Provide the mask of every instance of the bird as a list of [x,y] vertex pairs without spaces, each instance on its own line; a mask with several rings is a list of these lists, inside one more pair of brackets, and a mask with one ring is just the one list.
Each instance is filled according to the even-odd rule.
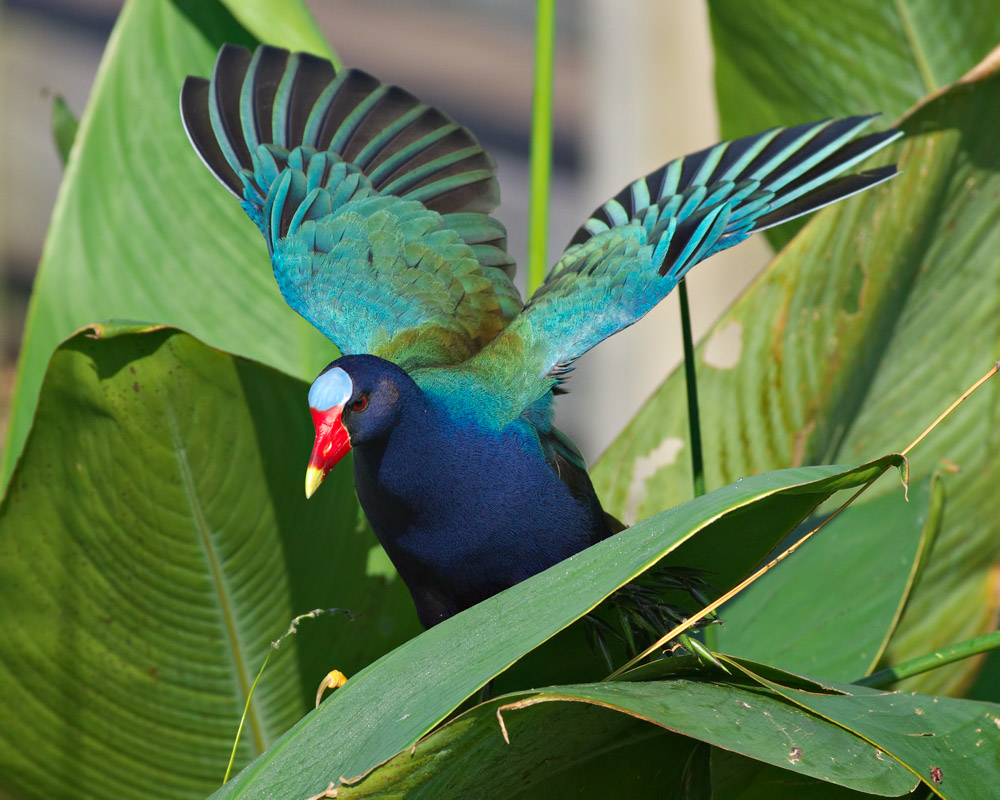
[[877,114],[834,119],[775,129],[720,144],[670,162],[629,184],[583,223],[541,285],[525,302],[518,293],[504,228],[492,215],[500,202],[495,162],[469,130],[405,90],[310,54],[261,45],[255,51],[226,43],[219,51],[210,77],[188,76],[180,94],[181,115],[189,140],[209,171],[232,193],[263,235],[276,281],[286,303],[329,338],[343,354],[321,371],[307,392],[316,437],[306,471],[306,495],[311,496],[331,470],[350,452],[357,497],[372,529],[411,593],[420,623],[427,629],[619,532],[624,526],[603,510],[578,447],[553,424],[554,403],[578,358],[603,340],[636,322],[668,295],[694,265],[760,231],[880,184],[897,174],[895,165],[847,171],[901,135],[895,130],[864,132]]

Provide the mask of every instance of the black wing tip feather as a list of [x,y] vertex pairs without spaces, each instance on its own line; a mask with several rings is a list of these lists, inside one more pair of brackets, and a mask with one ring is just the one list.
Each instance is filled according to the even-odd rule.
[[[750,231],[756,231],[779,224],[812,211],[888,180],[897,173],[894,165],[851,174],[825,183],[785,206],[761,218]],[[811,128],[816,129],[819,134],[855,129],[859,131],[874,120],[882,116],[882,111],[839,118],[833,117],[789,127],[776,126],[760,133],[732,140],[707,185],[744,150],[763,137],[772,136],[772,146],[779,137],[791,138]],[[850,140],[832,153],[828,159],[846,162],[850,155],[863,151],[873,153],[902,135],[901,131],[891,128]],[[643,210],[634,207],[632,187],[644,179],[651,190],[662,183],[667,169],[676,159],[645,176],[627,185],[612,199],[621,205],[630,219]],[[685,188],[685,179],[690,180],[704,159],[718,144],[683,157],[681,178],[678,182],[679,190]],[[574,235],[566,247],[584,243],[595,234],[584,223]],[[613,228],[613,222],[606,211],[606,202],[591,214],[587,221],[595,220]],[[767,160],[770,144],[742,172],[752,171],[755,165]],[[793,158],[790,165],[783,165],[782,172],[794,165]],[[808,145],[803,150],[803,156],[807,156],[810,149]],[[812,171],[795,182],[805,180]],[[651,191],[650,202],[656,202]]]
[[[287,150],[306,144],[320,150],[331,149],[348,162],[365,153],[360,169],[367,175],[407,147],[415,151],[397,159],[373,182],[377,191],[406,174],[415,176],[399,188],[399,197],[420,190],[423,205],[440,213],[471,211],[488,214],[500,204],[495,163],[471,132],[399,87],[383,83],[362,70],[352,69],[338,71],[329,61],[308,53],[295,53],[269,45],[261,45],[252,52],[244,46],[226,43],[218,51],[210,82],[202,78],[188,78],[181,93],[181,112],[190,141],[209,170],[237,197],[244,195],[239,170],[253,169],[252,154],[259,144],[275,143]],[[252,95],[252,120],[242,119],[247,91]],[[448,159],[448,154],[467,148],[479,150],[457,161]],[[403,123],[401,118],[419,108],[426,110]],[[419,168],[440,158],[442,163],[429,170]],[[398,129],[390,136],[384,136],[385,129],[395,124]],[[437,192],[426,190],[429,184],[441,184]],[[280,91],[286,79],[291,85],[290,92]],[[445,139],[439,135],[445,128],[452,129]]]
[[242,183],[224,155],[212,128],[208,110],[210,85],[207,79],[189,75],[185,80],[180,93],[180,109],[183,127],[188,138],[199,158],[214,176],[237,198],[242,198]]
[[849,174],[832,180],[803,195],[787,205],[759,218],[750,230],[752,234],[810,213],[871,188],[896,176],[899,172],[895,164]]
[[[253,53],[245,46],[225,42],[217,53],[210,79],[194,76],[187,76],[180,92],[180,106],[182,121],[189,140],[202,161],[212,174],[237,198],[243,199],[243,184],[237,173],[237,168],[252,169],[251,149],[245,139],[240,114],[240,96],[249,73],[263,57],[271,61],[288,58],[288,51],[262,44]],[[220,138],[222,138],[232,151],[235,163],[225,154]],[[212,123],[212,103],[219,119],[220,129]],[[269,127],[263,139],[271,141]]]

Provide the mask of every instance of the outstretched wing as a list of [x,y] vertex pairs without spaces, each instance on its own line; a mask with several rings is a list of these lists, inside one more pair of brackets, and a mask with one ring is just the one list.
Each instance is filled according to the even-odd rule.
[[514,263],[506,251],[506,231],[490,214],[500,201],[493,160],[466,129],[398,87],[386,86],[359,70],[336,71],[331,63],[311,55],[262,46],[252,54],[244,48],[226,44],[218,55],[211,79],[188,77],[181,92],[181,112],[190,140],[209,170],[234,194],[265,236],[280,289],[289,305],[329,337],[345,353],[373,353],[410,367],[461,362],[495,336],[522,305],[512,282]]
[[627,186],[618,196],[599,207],[580,229],[546,279],[507,328],[470,362],[469,367],[506,387],[508,416],[513,417],[558,384],[578,357],[609,336],[637,321],[663,299],[694,265],[713,254],[741,242],[752,233],[809,212],[880,183],[897,174],[894,165],[836,177],[901,134],[892,130],[854,138],[874,118],[870,116],[827,121],[771,131],[718,145],[674,161]]

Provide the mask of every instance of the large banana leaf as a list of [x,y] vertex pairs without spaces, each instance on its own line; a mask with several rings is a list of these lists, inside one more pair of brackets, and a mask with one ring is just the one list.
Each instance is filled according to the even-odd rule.
[[128,0],[112,33],[61,186],[30,303],[0,474],[0,490],[5,485],[27,435],[48,357],[60,342],[85,324],[108,318],[146,319],[181,326],[216,346],[257,359],[301,377],[311,377],[332,354],[332,346],[286,306],[275,286],[261,236],[239,207],[200,164],[181,127],[178,109],[179,88],[187,74],[209,74],[218,48],[225,40],[253,46],[259,36],[279,45],[329,53],[301,0],[256,0],[252,3],[174,0]]
[[463,700],[518,659],[588,612],[617,588],[665,557],[686,564],[702,550],[733,553],[733,564],[721,561],[712,581],[721,592],[733,585],[815,505],[841,489],[866,484],[899,460],[895,455],[852,469],[823,466],[754,476],[657,515],[443,622],[390,653],[355,676],[329,700],[307,717],[217,794],[219,798],[257,798],[304,795],[322,791],[331,781],[361,774],[414,743],[460,705]]
[[768,668],[732,659],[723,660],[768,689],[801,707],[856,733],[876,746],[882,756],[896,758],[938,796],[955,800],[980,800],[995,793],[1000,755],[1000,705],[945,697],[933,697],[905,691],[890,692],[824,681],[826,692],[798,686]]
[[[668,681],[616,682],[566,686],[498,698],[455,719],[361,779],[339,789],[337,799],[408,797],[414,800],[448,797],[506,798],[511,786],[529,786],[555,774],[579,796],[590,796],[585,771],[578,768],[596,750],[618,748],[621,761],[632,755],[628,750],[652,723],[683,735],[656,741],[656,750],[643,754],[659,767],[643,788],[651,796],[667,796],[683,779],[691,737],[796,773],[874,794],[899,795],[912,789],[916,781],[897,760],[883,758],[876,748],[845,729],[817,716],[803,713],[780,696],[760,692],[752,680],[722,677],[715,679],[678,677]],[[615,769],[623,777],[629,774],[624,762]],[[795,746],[803,750],[803,757],[789,757]],[[611,793],[611,797],[633,797],[632,793]]]
[[869,794],[846,788],[824,781],[805,777],[799,774],[744,757],[715,747],[711,753],[710,763],[711,777],[711,800],[810,800],[872,800]]
[[[967,80],[918,107],[901,124],[907,136],[883,158],[897,160],[903,173],[886,185],[820,212],[713,328],[697,354],[705,458],[709,487],[779,466],[848,460],[903,447],[991,364],[1000,348],[1000,299],[996,255],[1000,248],[1000,154],[993,134],[1000,122],[1000,77],[986,65]],[[957,464],[962,471],[949,479],[949,502],[942,533],[887,655],[893,662],[988,630],[998,608],[993,573],[1000,556],[997,519],[992,512],[999,430],[994,418],[1000,384],[995,380],[977,393],[910,456],[914,479],[932,472],[942,458]],[[689,497],[690,475],[683,376],[675,373],[661,387],[601,459],[593,475],[600,495],[612,511],[639,519]],[[922,691],[954,691],[972,675],[972,662],[915,679]],[[736,365],[719,361],[713,349],[720,336],[741,342]],[[825,575],[835,579],[838,565],[830,563]]]
[[20,797],[139,797],[189,798],[203,796],[220,784],[250,685],[271,645],[295,616],[321,607],[351,611],[301,623],[300,634],[285,641],[256,690],[237,760],[241,765],[262,751],[312,706],[316,685],[331,667],[353,673],[419,630],[406,587],[367,569],[375,538],[357,526],[356,502],[349,482],[333,481],[307,503],[301,486],[312,438],[303,383],[262,366],[220,353],[173,329],[136,330],[95,326],[69,339],[53,356],[43,388],[34,427],[0,510],[0,795]]
[[[336,57],[316,23],[306,2],[290,2],[279,0],[221,0],[223,6],[259,41],[281,47],[315,53],[336,61]],[[181,2],[177,5],[183,9],[189,4]]]
[[[511,787],[528,787],[557,775],[572,793],[587,794],[586,763],[595,749],[621,750],[617,774],[627,776],[631,746],[641,739],[643,725],[650,723],[797,775],[801,783],[792,791],[771,796],[804,798],[802,778],[818,779],[858,792],[894,797],[910,791],[919,780],[945,798],[970,799],[990,796],[995,780],[1000,738],[994,723],[1000,713],[1000,705],[816,681],[738,659],[724,658],[728,672],[701,669],[696,672],[667,663],[661,676],[637,682],[619,681],[557,687],[505,696],[470,710],[364,776],[348,780],[338,788],[337,798],[508,797]],[[667,795],[687,778],[689,747],[679,736],[661,737],[642,754],[660,767],[655,773],[647,771],[645,790]],[[716,778],[714,762],[693,786],[703,792]],[[615,718],[614,713],[642,720],[642,724]]]

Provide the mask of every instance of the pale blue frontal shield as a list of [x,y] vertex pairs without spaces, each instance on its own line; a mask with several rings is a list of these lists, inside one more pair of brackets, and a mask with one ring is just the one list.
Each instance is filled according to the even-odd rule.
[[320,375],[311,386],[308,396],[309,406],[318,411],[325,411],[336,406],[344,406],[353,394],[353,383],[347,373],[340,368],[334,367]]

